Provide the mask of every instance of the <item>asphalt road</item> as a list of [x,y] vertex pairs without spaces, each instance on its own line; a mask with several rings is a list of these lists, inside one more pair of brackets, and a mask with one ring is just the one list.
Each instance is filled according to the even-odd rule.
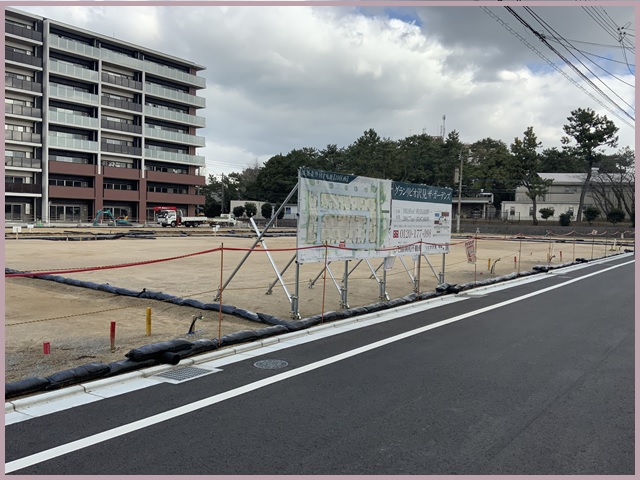
[[[165,383],[5,427],[5,470],[17,474],[130,474],[183,475],[280,474],[634,474],[634,258],[628,256],[545,275],[545,279],[480,295],[472,290],[461,301],[227,365],[220,372],[176,384]],[[286,367],[275,369],[256,368],[255,362],[266,359],[287,361]],[[23,469],[22,459],[31,459]]]

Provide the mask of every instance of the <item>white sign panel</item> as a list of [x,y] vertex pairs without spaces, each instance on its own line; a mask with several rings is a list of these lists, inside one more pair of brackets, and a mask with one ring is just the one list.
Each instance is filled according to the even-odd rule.
[[448,253],[451,237],[452,189],[397,182],[392,183],[392,214],[390,246],[399,247],[394,253],[398,255],[412,255],[442,253]]
[[297,242],[298,250],[297,257],[298,263],[325,261],[325,252],[328,261],[383,257],[389,255],[387,251],[377,251],[386,247],[389,235],[391,200],[391,181],[303,168],[299,171],[299,197],[298,201],[299,213]]

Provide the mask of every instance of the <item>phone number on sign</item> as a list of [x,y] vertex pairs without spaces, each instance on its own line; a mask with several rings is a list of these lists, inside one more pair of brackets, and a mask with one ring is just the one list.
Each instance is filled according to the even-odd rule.
[[413,239],[432,238],[432,229],[397,229],[393,231],[393,238],[408,239]]

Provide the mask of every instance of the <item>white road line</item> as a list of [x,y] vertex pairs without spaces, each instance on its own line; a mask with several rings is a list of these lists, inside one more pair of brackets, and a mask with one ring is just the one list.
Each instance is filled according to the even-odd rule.
[[632,261],[613,266],[552,286],[492,305],[393,336],[295,369],[246,385],[140,420],[34,454],[4,464],[6,474],[94,445],[110,440],[115,438],[195,411],[285,380],[349,358],[430,330],[437,328],[548,292],[588,278],[636,262]]

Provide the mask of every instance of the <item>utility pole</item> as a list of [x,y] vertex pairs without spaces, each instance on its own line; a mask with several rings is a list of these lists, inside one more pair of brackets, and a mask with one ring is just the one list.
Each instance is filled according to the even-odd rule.
[[460,234],[460,228],[461,208],[461,204],[462,182],[462,176],[463,164],[462,149],[459,154],[460,164],[458,179],[459,180],[458,203],[457,214],[458,212],[457,219],[457,224],[456,233]]
[[224,174],[221,174],[221,214],[225,213],[224,210]]

